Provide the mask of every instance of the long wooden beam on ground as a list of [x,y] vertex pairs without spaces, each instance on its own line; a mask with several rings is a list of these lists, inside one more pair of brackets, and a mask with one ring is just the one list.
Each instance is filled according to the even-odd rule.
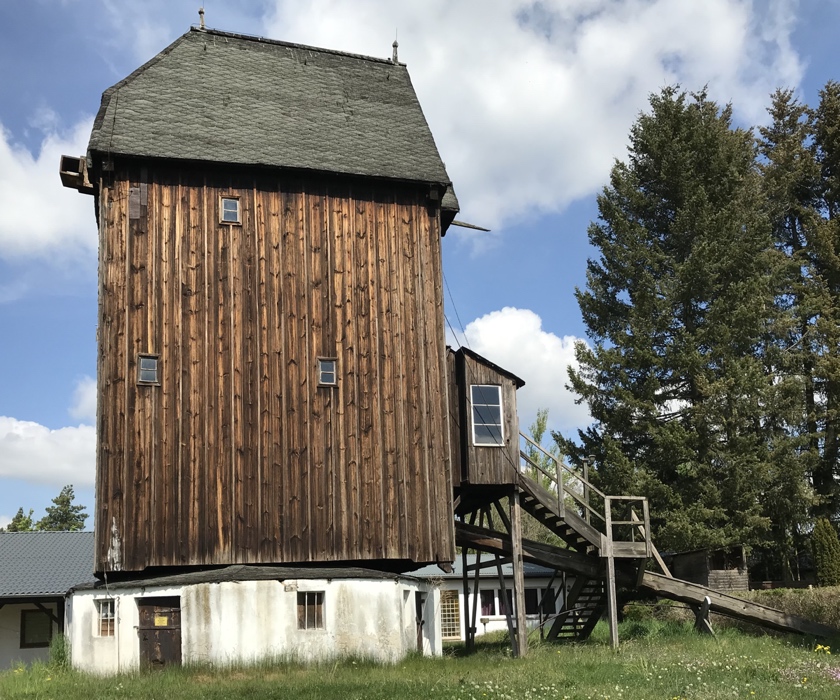
[[690,583],[651,572],[645,572],[640,587],[657,595],[693,605],[702,604],[704,597],[709,597],[711,610],[743,621],[784,632],[790,632],[821,637],[829,637],[839,635],[840,631],[832,627],[739,598],[721,593],[697,584]]
[[[524,561],[526,561],[573,574],[577,574],[592,578],[603,578],[604,574],[599,558],[587,556],[570,550],[566,550],[526,539],[522,539]],[[457,545],[500,555],[511,555],[511,546],[506,534],[456,521],[455,526]]]

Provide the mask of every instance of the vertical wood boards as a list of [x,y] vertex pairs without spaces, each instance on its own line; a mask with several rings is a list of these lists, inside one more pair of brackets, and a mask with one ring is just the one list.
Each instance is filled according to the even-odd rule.
[[[334,179],[137,167],[119,166],[114,177],[101,186],[97,571],[138,571],[147,567],[248,563],[373,561],[396,570],[454,559],[448,377],[444,340],[439,215],[420,188]],[[160,357],[160,385],[137,385],[137,356],[146,352]],[[318,358],[337,359],[338,386],[319,386]],[[241,224],[220,224],[220,197],[239,199]]]

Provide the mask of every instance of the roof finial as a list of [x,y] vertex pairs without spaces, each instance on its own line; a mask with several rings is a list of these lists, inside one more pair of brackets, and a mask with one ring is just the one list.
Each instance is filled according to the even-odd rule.
[[393,48],[392,61],[394,64],[398,63],[398,46],[399,46],[398,42],[395,37],[395,39],[392,45]]
[[200,21],[200,29],[204,30],[205,29],[204,6],[200,7],[198,13],[199,13]]

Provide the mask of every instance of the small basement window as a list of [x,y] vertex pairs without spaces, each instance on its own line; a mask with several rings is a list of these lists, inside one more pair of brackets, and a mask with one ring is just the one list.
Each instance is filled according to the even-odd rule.
[[96,601],[98,612],[98,636],[103,637],[111,637],[115,635],[115,599],[105,599]]
[[324,629],[323,611],[324,591],[307,591],[297,593],[297,603],[298,629],[306,630],[313,629]]
[[51,641],[53,628],[51,616],[47,612],[40,610],[21,610],[20,631],[20,648],[40,648],[49,647]]
[[334,358],[320,358],[317,360],[318,368],[318,386],[337,386],[337,360]]
[[504,440],[502,416],[502,398],[501,387],[497,385],[471,385],[472,424],[473,432],[473,444],[477,446],[504,446]]
[[149,384],[156,385],[160,383],[160,364],[158,356],[154,355],[139,355],[137,363],[138,370],[137,381],[138,384]]
[[241,223],[240,212],[239,199],[232,197],[221,197],[221,204],[220,221],[223,223],[227,223],[236,224]]

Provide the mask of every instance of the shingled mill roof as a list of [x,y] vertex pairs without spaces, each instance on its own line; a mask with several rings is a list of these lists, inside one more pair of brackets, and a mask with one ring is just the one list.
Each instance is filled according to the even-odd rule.
[[[379,59],[224,32],[193,28],[126,78],[104,92],[89,144],[92,153],[289,168],[447,185],[451,184],[404,64]],[[444,202],[445,208],[458,209],[451,186]]]

